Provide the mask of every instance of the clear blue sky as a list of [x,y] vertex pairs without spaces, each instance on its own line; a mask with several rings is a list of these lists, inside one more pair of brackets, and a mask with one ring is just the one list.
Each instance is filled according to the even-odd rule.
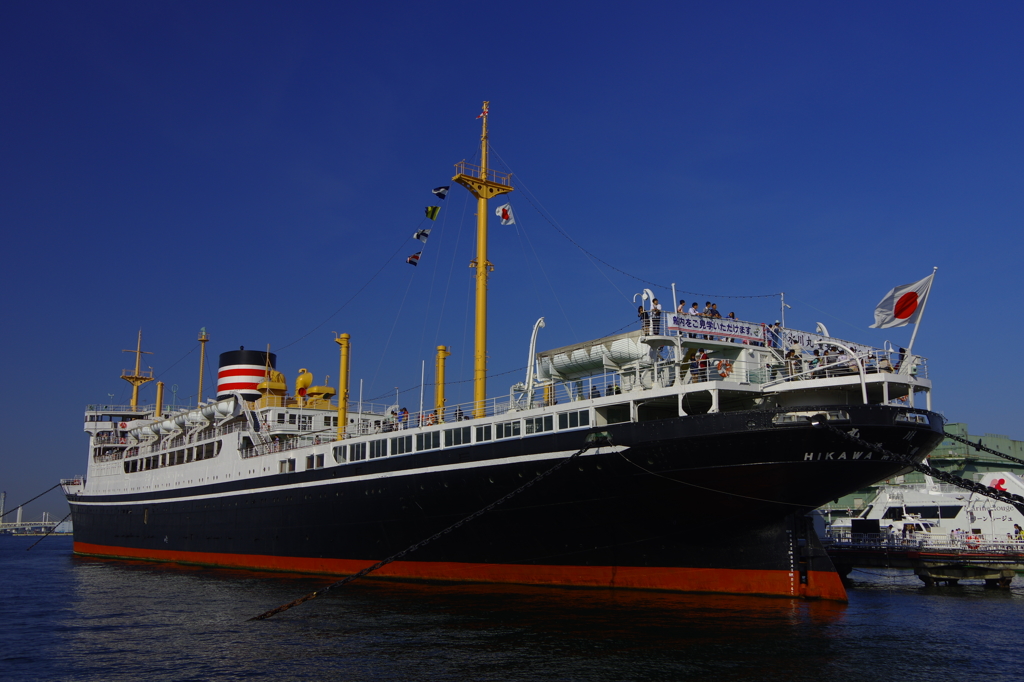
[[[211,353],[270,344],[291,383],[299,367],[337,379],[336,330],[353,335],[353,391],[363,378],[367,399],[403,389],[402,403],[417,407],[420,364],[438,343],[452,346],[451,379],[468,380],[473,365],[469,305],[474,211],[465,191],[454,186],[417,269],[406,264],[432,187],[449,183],[454,163],[478,152],[480,102],[490,99],[493,149],[516,175],[517,228],[492,226],[491,372],[524,367],[531,323],[546,315],[541,348],[609,334],[632,321],[638,280],[594,262],[554,230],[527,195],[587,250],[628,274],[704,294],[745,320],[775,321],[778,300],[723,297],[786,292],[790,326],[808,329],[823,321],[835,336],[863,342],[905,344],[913,328],[869,331],[874,306],[890,288],[939,271],[915,349],[929,358],[936,409],[978,432],[1024,437],[1019,421],[1021,372],[1011,349],[1023,332],[1019,302],[1024,203],[1024,50],[1021,3],[661,3],[622,4],[518,3],[258,3],[25,2],[0,7],[0,216],[4,237],[2,350],[8,379],[3,396],[0,483],[12,505],[86,468],[82,413],[87,402],[127,402],[127,384],[118,378],[141,326],[148,365],[185,401],[196,393],[199,328],[208,328]],[[56,492],[27,511],[67,512]],[[489,393],[498,394],[523,376],[518,372],[491,380]]]

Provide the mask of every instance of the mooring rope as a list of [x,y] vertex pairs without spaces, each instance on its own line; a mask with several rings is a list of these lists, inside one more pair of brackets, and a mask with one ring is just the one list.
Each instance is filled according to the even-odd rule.
[[0,518],[9,514],[41,497],[61,485],[62,484],[58,483],[53,486],[42,493],[19,505],[11,508],[10,510],[5,512]]
[[53,526],[38,540],[26,549],[26,551],[30,550],[55,531],[57,527],[65,521],[72,515],[70,511],[62,520]]
[[595,445],[610,444],[606,435],[603,440],[588,443],[581,449],[567,457],[521,486],[492,503],[429,537],[375,564],[319,590],[307,594],[295,600],[249,619],[250,621],[263,620],[323,595],[332,590],[364,576],[418,549],[495,508],[561,468],[566,463],[582,454]]

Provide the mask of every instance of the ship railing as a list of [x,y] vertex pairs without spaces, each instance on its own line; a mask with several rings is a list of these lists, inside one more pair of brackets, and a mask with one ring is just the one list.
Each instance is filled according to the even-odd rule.
[[109,435],[96,435],[93,439],[93,444],[110,444],[112,445],[125,444],[127,439],[123,436]]
[[524,410],[526,405],[539,406],[612,396],[660,388],[678,387],[697,384],[730,382],[744,384],[764,384],[772,379],[771,368],[756,361],[737,359],[732,360],[716,357],[716,352],[709,352],[707,360],[695,359],[678,363],[672,360],[664,360],[654,364],[596,373],[577,378],[555,380],[546,390],[544,385],[534,388],[532,396],[521,395],[516,397],[514,407]]
[[167,440],[158,441],[148,445],[137,448],[137,454],[151,454],[208,440],[240,431],[246,431],[250,426],[244,421],[235,421],[211,429],[203,429],[187,437],[183,434],[177,435]]
[[93,456],[93,460],[98,463],[114,461],[124,459],[124,452],[119,450],[115,452],[104,452]]
[[129,412],[136,413],[153,412],[155,409],[155,405],[149,405],[133,407],[129,405],[116,405],[94,404],[88,404],[85,411],[92,412]]
[[[466,175],[470,177],[482,178],[480,166],[468,162],[464,160],[455,164],[456,174]],[[488,167],[486,174],[486,180],[502,185],[511,187],[511,174],[497,171]]]
[[[290,410],[295,409],[337,410],[337,399],[331,398],[317,400],[311,397],[303,399],[305,404],[299,405],[299,399],[289,394],[281,396],[268,396],[255,401],[247,401],[247,405],[251,410],[258,411],[272,407]],[[360,406],[363,413],[384,414],[386,410],[392,408],[394,404],[372,403],[360,403],[356,400],[349,400],[347,408],[350,413],[360,412]]]
[[[865,375],[883,374],[899,374],[899,363],[893,364],[889,358],[889,354],[881,350],[872,350],[852,356],[844,355],[832,355],[818,356],[802,353],[768,364],[770,379],[766,383],[770,385],[785,382],[860,375],[859,362],[862,366]],[[919,358],[916,366],[911,375],[917,378],[928,378],[927,362],[925,358]]]
[[239,451],[240,458],[245,459],[285,452],[301,448],[334,442],[337,438],[336,434],[326,434],[288,438],[280,438],[274,437],[270,443],[244,448]]
[[1024,553],[1024,538],[1008,533],[964,533],[957,535],[934,528],[931,532],[920,531],[904,535],[900,532],[862,533],[853,533],[847,528],[836,529],[833,526],[822,540],[825,547],[868,549],[877,548],[926,549],[955,550],[961,552],[1011,552]]

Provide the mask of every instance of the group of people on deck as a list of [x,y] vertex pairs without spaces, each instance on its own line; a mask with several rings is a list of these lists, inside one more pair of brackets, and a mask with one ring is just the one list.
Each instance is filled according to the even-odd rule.
[[[641,321],[644,335],[661,335],[664,331],[662,306],[657,298],[653,298],[649,311],[642,304],[638,307],[637,314]],[[692,302],[692,307],[688,308],[685,300],[680,300],[675,313],[718,319],[723,319],[722,314],[718,311],[717,304],[707,301],[702,311],[697,300]],[[689,338],[696,338],[713,339],[710,335],[689,334]],[[725,319],[737,319],[734,312],[730,312]]]
[[[858,359],[851,357],[845,350],[834,345],[825,344],[820,348],[808,352],[798,346],[787,351],[782,362],[769,363],[770,380],[781,378],[788,381],[798,377],[805,379],[840,376],[859,373]],[[895,364],[891,362],[888,354],[883,351],[874,351],[860,357],[865,373],[894,372],[898,371],[905,355],[905,349],[900,348]]]

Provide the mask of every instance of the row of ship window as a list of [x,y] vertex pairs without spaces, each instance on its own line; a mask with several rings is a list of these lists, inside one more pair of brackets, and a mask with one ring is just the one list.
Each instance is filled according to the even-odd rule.
[[[276,423],[281,425],[286,424],[298,426],[298,430],[312,430],[314,421],[314,415],[299,414],[291,413],[287,414],[282,412],[276,414]],[[322,416],[322,426],[327,427],[338,427],[338,416]]]
[[[466,426],[423,433],[342,445],[333,446],[333,457],[338,463],[359,461],[420,451],[438,449],[442,447],[452,447],[542,433],[554,430],[554,415],[536,417],[477,426]],[[590,418],[588,410],[557,414],[559,430],[589,426]]]
[[132,473],[208,459],[215,457],[219,454],[221,447],[221,441],[211,442],[156,455],[126,460],[124,461],[124,473]]

